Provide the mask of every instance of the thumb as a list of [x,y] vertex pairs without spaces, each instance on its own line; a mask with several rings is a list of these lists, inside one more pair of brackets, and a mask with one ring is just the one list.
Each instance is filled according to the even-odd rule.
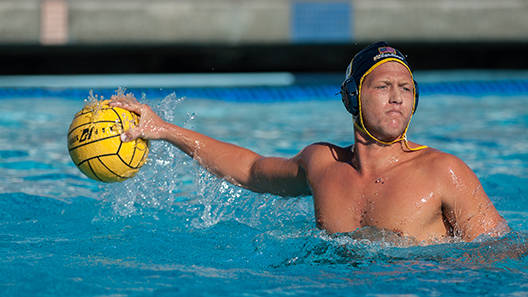
[[141,132],[139,128],[130,128],[130,129],[122,133],[120,137],[122,142],[127,142],[132,141],[139,137],[141,134]]

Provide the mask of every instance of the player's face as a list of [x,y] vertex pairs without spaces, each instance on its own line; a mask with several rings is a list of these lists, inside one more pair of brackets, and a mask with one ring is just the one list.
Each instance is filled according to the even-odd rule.
[[402,135],[410,119],[414,101],[414,84],[411,75],[405,66],[397,62],[387,62],[377,67],[365,77],[361,89],[361,99],[363,120],[366,128],[371,133],[377,138],[383,141],[392,141]]

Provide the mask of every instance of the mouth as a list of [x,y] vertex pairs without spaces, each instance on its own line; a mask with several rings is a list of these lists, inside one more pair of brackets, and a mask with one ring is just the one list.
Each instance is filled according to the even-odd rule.
[[403,115],[401,111],[394,109],[390,109],[392,110],[388,110],[386,113],[386,114],[391,115]]

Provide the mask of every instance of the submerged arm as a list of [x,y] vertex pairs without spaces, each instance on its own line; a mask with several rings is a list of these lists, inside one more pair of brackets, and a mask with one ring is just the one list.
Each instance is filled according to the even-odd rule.
[[265,157],[245,148],[217,140],[202,134],[164,121],[147,105],[141,104],[132,95],[113,97],[110,105],[126,109],[141,115],[139,127],[128,130],[122,135],[123,141],[130,141],[139,137],[146,139],[155,139],[164,140],[169,142],[199,162],[199,164],[212,173],[234,184],[256,192],[263,192],[286,196],[293,196],[308,195],[310,191],[307,185],[305,174],[300,164],[298,156],[289,159],[283,158]]

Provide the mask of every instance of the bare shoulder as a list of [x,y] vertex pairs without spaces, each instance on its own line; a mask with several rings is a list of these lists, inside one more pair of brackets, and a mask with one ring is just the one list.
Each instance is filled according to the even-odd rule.
[[307,165],[313,165],[317,164],[322,165],[339,161],[345,161],[351,158],[351,152],[350,147],[342,147],[329,143],[322,142],[318,142],[310,145],[306,147],[300,152],[299,157],[301,162]]
[[419,162],[431,173],[437,175],[450,177],[454,174],[461,175],[474,175],[472,169],[462,160],[456,156],[433,148],[427,148],[419,158]]
[[468,197],[479,197],[483,199],[488,199],[477,176],[471,168],[461,159],[451,154],[434,149],[428,149],[424,154],[420,163],[424,173],[430,180],[434,180],[437,189],[443,198],[444,202],[448,202],[461,201],[458,199],[463,199],[468,200]]
[[411,168],[417,178],[422,181],[427,182],[438,191],[444,195],[451,196],[453,192],[460,188],[461,185],[476,187],[480,184],[476,175],[470,167],[465,162],[455,155],[432,148],[428,148],[424,150],[410,153],[410,157],[405,168]]

